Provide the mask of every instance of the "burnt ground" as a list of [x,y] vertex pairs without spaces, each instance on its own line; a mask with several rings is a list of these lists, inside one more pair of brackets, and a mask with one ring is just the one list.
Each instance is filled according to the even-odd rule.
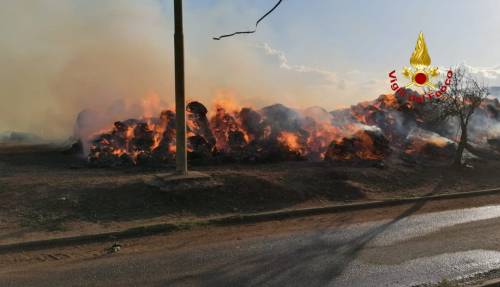
[[243,213],[370,200],[473,190],[500,186],[499,161],[471,161],[473,167],[455,171],[442,164],[408,164],[395,156],[385,161],[384,167],[360,167],[336,166],[329,163],[289,162],[266,164],[224,164],[213,166],[197,166],[193,169],[208,173],[223,185],[207,190],[195,190],[179,192],[161,192],[142,183],[145,177],[160,172],[173,170],[173,167],[151,168],[138,167],[116,168],[89,168],[84,158],[62,154],[60,148],[48,146],[0,146],[0,242],[7,242],[13,238],[25,240],[32,239],[34,232],[56,234],[81,232],[119,228],[136,224],[184,220],[202,217],[212,217],[226,214]]

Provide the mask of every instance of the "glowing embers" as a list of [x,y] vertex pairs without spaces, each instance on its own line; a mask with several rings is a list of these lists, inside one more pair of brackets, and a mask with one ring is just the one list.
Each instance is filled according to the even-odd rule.
[[[332,142],[340,140],[362,128],[362,126],[349,123],[344,126],[336,126],[330,113],[320,108],[297,111],[278,104],[266,107],[258,111],[248,108],[239,108],[221,103],[216,104],[212,117],[208,117],[209,112],[203,104],[195,101],[187,105],[188,160],[206,163],[229,162],[264,162],[290,160],[323,160]],[[130,119],[125,121],[116,122],[112,128],[93,137],[89,154],[89,160],[92,165],[103,166],[127,165],[162,164],[173,162],[175,154],[175,114],[171,111],[163,111],[159,118]],[[363,145],[358,147],[357,157],[370,159],[380,156],[372,149],[370,141],[365,140]]]
[[391,153],[391,149],[389,145],[389,142],[380,129],[376,127],[366,126],[358,127],[351,135],[336,140],[331,143],[325,156],[326,160],[333,162],[365,163],[370,162],[379,162]]
[[96,165],[108,166],[146,164],[148,163],[166,161],[173,159],[172,149],[175,144],[175,124],[174,120],[175,116],[171,111],[163,111],[159,118],[154,118],[139,120],[133,119],[115,122],[110,131],[101,133],[92,139],[88,158],[91,164]]

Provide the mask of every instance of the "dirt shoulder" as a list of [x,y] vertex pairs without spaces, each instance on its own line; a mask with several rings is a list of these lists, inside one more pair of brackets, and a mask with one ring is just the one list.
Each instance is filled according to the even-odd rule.
[[[467,198],[440,200],[425,202],[420,202],[390,207],[320,215],[292,219],[269,221],[256,224],[249,224],[229,226],[199,226],[195,228],[166,235],[157,235],[131,239],[120,240],[121,249],[119,255],[147,252],[154,252],[158,250],[187,250],[201,248],[206,248],[227,242],[238,242],[244,245],[244,241],[257,239],[269,236],[284,236],[302,232],[315,231],[348,226],[369,221],[386,220],[427,213],[447,210],[468,208],[496,204],[500,204],[500,195],[489,195],[472,198]],[[71,246],[67,246],[50,249],[0,254],[0,274],[35,267],[63,265],[69,262],[109,257],[114,255],[109,253],[109,249],[115,241],[111,241]]]
[[387,161],[384,167],[357,167],[335,166],[325,163],[292,162],[251,165],[228,164],[213,166],[196,166],[195,169],[209,174],[223,185],[209,189],[201,189],[178,192],[162,192],[144,184],[143,179],[159,172],[171,170],[169,166],[158,168],[113,168],[107,169],[87,167],[85,159],[62,154],[60,149],[48,146],[12,147],[0,147],[0,244],[118,230],[140,225],[168,222],[172,223],[230,215],[347,203],[475,190],[500,186],[500,177],[496,174],[500,167],[500,162],[476,162],[473,168],[457,171],[441,166],[410,165],[397,159]]

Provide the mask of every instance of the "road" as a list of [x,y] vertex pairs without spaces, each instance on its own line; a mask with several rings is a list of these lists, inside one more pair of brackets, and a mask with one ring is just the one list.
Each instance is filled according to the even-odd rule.
[[[244,233],[239,229],[225,230],[229,239],[222,239],[220,234],[210,237],[210,230],[197,235],[187,234],[175,239],[175,244],[152,241],[148,244],[161,245],[153,249],[139,249],[137,241],[118,253],[91,258],[83,258],[0,271],[0,286],[48,286],[222,286],[409,286],[472,275],[500,267],[500,205],[495,205],[420,214],[414,213],[422,206],[410,205],[390,218],[380,220],[342,225],[317,224],[314,228],[279,231],[284,225],[297,224],[307,225],[318,218],[312,217],[280,222],[274,226],[276,232],[266,229],[265,235],[261,234],[241,238],[239,233]],[[335,221],[343,220],[341,216],[336,216]],[[191,239],[199,243],[194,245]]]

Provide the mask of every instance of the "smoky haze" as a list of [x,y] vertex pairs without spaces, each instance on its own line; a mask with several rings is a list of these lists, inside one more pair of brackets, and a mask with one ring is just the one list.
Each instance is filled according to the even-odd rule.
[[[47,1],[28,1],[3,1],[0,13],[0,62],[0,131],[30,132],[49,139],[63,139],[72,135],[78,114],[84,110],[91,115],[85,122],[90,130],[110,126],[113,121],[144,115],[146,109],[157,115],[160,110],[173,107],[173,23],[171,1],[134,1],[119,0],[99,1],[89,0]],[[237,12],[232,0],[204,9],[185,9],[187,99],[203,101],[210,108],[215,98],[229,96],[240,104],[260,107],[278,102],[293,107],[322,106],[328,110],[357,102],[362,96],[366,99],[376,97],[371,85],[354,97],[349,81],[338,79],[336,73],[290,63],[285,54],[266,45],[257,37],[240,37],[223,41],[212,41],[212,35],[229,30],[228,23],[252,22],[262,11],[253,9],[245,13]]]
[[113,113],[118,114],[126,107],[133,113],[135,102],[150,90],[165,95],[171,88],[171,60],[169,56],[170,47],[168,41],[157,41],[158,35],[170,35],[170,27],[157,2],[141,3],[114,1],[110,2],[102,1],[96,6],[83,1],[3,1],[0,13],[0,67],[0,93],[2,99],[0,107],[0,130],[17,130],[36,133],[48,138],[59,138],[70,135],[78,112],[84,108],[97,109],[109,109],[114,107]]

